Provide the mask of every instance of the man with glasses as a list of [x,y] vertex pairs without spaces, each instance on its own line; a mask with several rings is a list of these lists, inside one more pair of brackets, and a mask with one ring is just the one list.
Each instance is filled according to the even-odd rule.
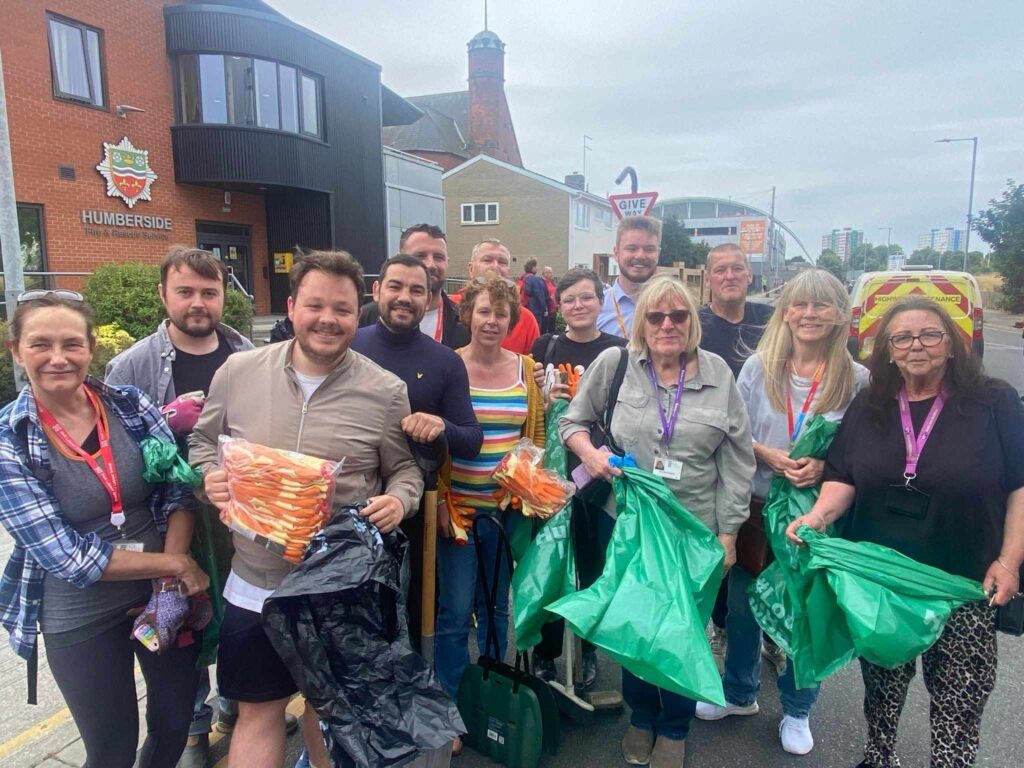
[[[181,444],[185,445],[201,411],[214,374],[232,353],[253,348],[252,342],[222,322],[228,276],[222,264],[211,252],[176,246],[170,249],[161,264],[158,291],[167,315],[153,334],[140,340],[108,363],[104,379],[107,384],[137,386],[158,405]],[[214,712],[206,700],[211,692],[207,668],[199,671],[195,708],[188,742],[179,764],[179,768],[204,768],[209,762],[209,736]],[[222,576],[228,572],[231,553],[230,535],[214,512],[205,516],[210,523],[209,532]],[[230,732],[237,717],[237,704],[221,698],[218,708],[218,729]],[[291,731],[297,729],[297,722],[293,717],[288,726]],[[201,538],[203,529],[197,524],[196,536]]]
[[[451,349],[457,349],[469,343],[469,331],[459,321],[457,304],[444,291],[449,261],[445,234],[438,226],[422,223],[407,228],[401,235],[399,246],[400,253],[408,254],[422,260],[430,278],[429,301],[419,327],[422,333]],[[376,300],[365,305],[360,312],[359,327],[374,326],[379,318],[379,306]]]
[[[698,311],[702,331],[701,348],[723,357],[736,379],[746,359],[754,352],[773,310],[771,305],[747,301],[747,293],[753,278],[746,255],[739,246],[733,243],[725,243],[712,248],[707,255],[706,272],[711,290],[711,302]],[[728,580],[723,580],[712,616],[713,629],[710,641],[713,654],[720,671],[724,671],[726,640],[725,622],[727,614]],[[767,638],[762,653],[781,676],[785,668],[786,654]]]
[[613,255],[618,266],[618,276],[605,298],[596,326],[601,331],[628,339],[631,332],[636,299],[645,283],[656,273],[660,252],[661,221],[647,216],[628,216],[623,218],[618,227]]
[[[511,257],[509,249],[497,239],[487,239],[474,246],[468,267],[469,279],[485,278],[490,274],[504,278],[514,285],[514,281],[509,280],[511,265]],[[531,312],[521,312],[518,322],[509,332],[501,347],[518,354],[528,354],[534,342],[540,335],[539,327],[536,319]],[[452,297],[455,302],[461,301],[461,293]]]

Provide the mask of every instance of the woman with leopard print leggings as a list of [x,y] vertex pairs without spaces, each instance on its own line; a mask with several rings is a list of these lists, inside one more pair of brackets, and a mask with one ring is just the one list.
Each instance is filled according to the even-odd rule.
[[[995,611],[1020,591],[1020,571],[1024,556],[1024,408],[1017,393],[1007,384],[987,377],[944,308],[928,299],[909,299],[890,308],[881,321],[870,361],[871,383],[850,405],[828,454],[821,494],[812,511],[794,521],[786,532],[796,542],[795,530],[803,523],[821,531],[837,520],[837,533],[847,539],[885,545],[921,563],[981,582],[991,600],[965,604],[953,613],[938,641],[922,655],[923,677],[931,702],[931,768],[969,768],[976,760],[983,709],[995,684],[997,661]],[[890,671],[862,660],[868,737],[861,768],[899,768],[896,746],[897,729],[910,681],[916,672],[916,660]]]

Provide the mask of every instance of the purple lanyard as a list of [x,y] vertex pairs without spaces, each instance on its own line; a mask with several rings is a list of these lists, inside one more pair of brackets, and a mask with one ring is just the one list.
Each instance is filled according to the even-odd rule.
[[660,393],[653,362],[649,360],[647,367],[651,381],[663,429],[662,444],[667,447],[671,442],[680,408],[681,400],[685,382],[687,360],[687,356],[684,352],[681,356],[681,365],[676,393],[671,407],[667,415],[662,407]]
[[943,409],[945,401],[945,393],[941,389],[936,396],[919,433],[915,435],[910,412],[910,404],[905,385],[900,389],[899,400],[900,415],[906,450],[906,459],[904,475],[907,484],[916,477],[916,471],[920,456],[940,414]]

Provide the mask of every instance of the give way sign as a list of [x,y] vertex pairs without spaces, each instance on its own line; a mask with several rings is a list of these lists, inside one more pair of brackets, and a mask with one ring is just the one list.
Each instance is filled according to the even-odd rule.
[[624,216],[647,215],[652,208],[658,196],[657,192],[637,193],[613,195],[608,197],[617,218],[621,220]]

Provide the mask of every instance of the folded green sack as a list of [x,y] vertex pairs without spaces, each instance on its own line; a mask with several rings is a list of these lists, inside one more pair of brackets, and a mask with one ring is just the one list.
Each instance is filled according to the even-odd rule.
[[202,484],[202,474],[188,465],[179,452],[176,444],[164,441],[154,437],[146,437],[140,443],[144,464],[143,479],[151,483],[171,482],[182,483],[194,488]]

